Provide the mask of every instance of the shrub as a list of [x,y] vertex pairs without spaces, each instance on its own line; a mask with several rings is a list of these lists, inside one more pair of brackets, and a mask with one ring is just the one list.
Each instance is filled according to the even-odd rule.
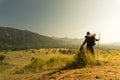
[[68,62],[67,68],[79,68],[89,66],[95,65],[96,63],[95,57],[89,52],[85,52],[84,50],[80,51],[75,55],[75,56],[73,61],[69,63]]
[[33,50],[30,51],[33,53],[35,53],[35,51]]
[[24,70],[31,71],[43,70],[45,66],[46,61],[43,60],[39,58],[32,58],[31,61],[32,62],[24,67],[26,69]]
[[15,74],[20,74],[25,72],[25,69],[23,68],[16,67],[13,72]]
[[5,55],[0,55],[0,59],[1,63],[2,64],[5,57]]
[[57,57],[53,57],[47,61],[47,64],[48,68],[56,68],[64,66],[68,63],[69,60],[65,58],[59,56]]

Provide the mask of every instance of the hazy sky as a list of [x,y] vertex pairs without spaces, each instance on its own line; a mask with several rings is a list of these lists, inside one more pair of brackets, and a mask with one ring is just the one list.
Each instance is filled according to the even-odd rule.
[[120,0],[0,0],[0,26],[14,27],[15,28],[22,29],[26,29],[31,31],[36,32],[43,35],[50,36],[62,37],[79,38],[83,38],[87,31],[89,31],[92,33],[101,33],[101,41],[102,43],[111,42],[120,42]]

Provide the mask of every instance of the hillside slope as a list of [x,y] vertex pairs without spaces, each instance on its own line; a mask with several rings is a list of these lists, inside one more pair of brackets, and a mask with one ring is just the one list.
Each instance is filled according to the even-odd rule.
[[76,46],[76,45],[78,46],[81,42],[81,40],[77,39],[61,38],[55,38],[42,35],[26,30],[21,30],[13,28],[5,27],[0,27],[0,48],[1,50],[6,49],[21,49],[34,48],[53,47],[63,47],[74,46],[72,45]]
[[15,48],[19,49],[26,48],[32,48],[47,47],[56,47],[54,46],[59,45],[59,42],[58,41],[46,36],[40,35],[36,33],[31,32],[26,30],[21,30],[12,28],[4,27],[0,27],[0,49],[4,49],[9,48],[7,49]]

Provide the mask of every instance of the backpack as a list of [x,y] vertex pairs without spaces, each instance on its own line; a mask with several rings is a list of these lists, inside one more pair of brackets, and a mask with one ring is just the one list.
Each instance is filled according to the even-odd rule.
[[91,36],[91,42],[93,46],[97,44],[95,43],[96,41],[95,36]]

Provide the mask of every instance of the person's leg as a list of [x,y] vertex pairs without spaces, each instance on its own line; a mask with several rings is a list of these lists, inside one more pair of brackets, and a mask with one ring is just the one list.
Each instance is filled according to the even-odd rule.
[[95,58],[94,50],[93,46],[92,48],[91,46],[91,53]]
[[87,47],[87,51],[91,53],[91,55],[95,56],[94,55],[94,49],[91,45],[90,47]]

